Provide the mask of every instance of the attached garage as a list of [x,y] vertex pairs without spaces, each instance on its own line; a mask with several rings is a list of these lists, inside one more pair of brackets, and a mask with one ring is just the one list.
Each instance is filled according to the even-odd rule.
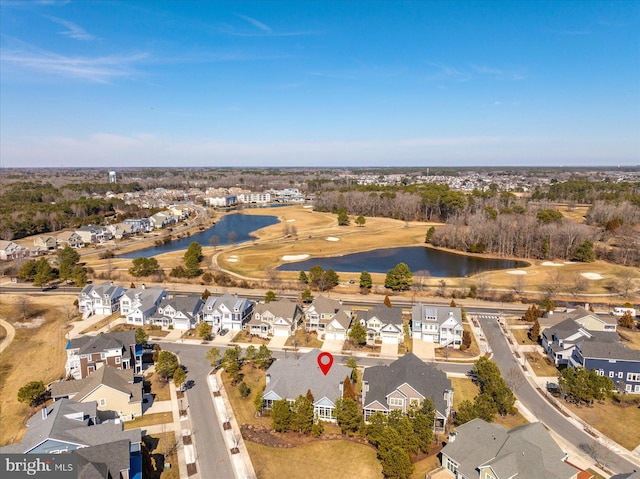
[[340,332],[334,331],[327,331],[325,334],[325,340],[344,340],[346,339],[346,335],[344,331]]
[[394,334],[393,335],[389,334],[382,333],[381,335],[381,339],[383,344],[398,344],[398,335]]
[[289,327],[281,326],[274,326],[273,329],[273,335],[275,336],[282,337],[286,337],[290,336],[290,332]]

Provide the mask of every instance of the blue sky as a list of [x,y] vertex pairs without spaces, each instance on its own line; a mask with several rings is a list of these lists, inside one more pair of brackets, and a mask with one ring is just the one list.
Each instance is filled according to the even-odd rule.
[[0,0],[0,160],[5,167],[32,166],[300,166],[635,165],[640,163],[640,1],[443,1],[205,2]]

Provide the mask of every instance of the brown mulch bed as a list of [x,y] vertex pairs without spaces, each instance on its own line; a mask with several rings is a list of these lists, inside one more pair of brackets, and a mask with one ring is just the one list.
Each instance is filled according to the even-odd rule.
[[322,440],[348,440],[368,445],[367,439],[356,436],[352,437],[341,434],[324,434],[317,438],[310,435],[306,435],[293,432],[282,433],[278,433],[263,425],[251,425],[243,424],[241,427],[241,432],[244,439],[263,445],[276,448],[292,448],[315,441]]

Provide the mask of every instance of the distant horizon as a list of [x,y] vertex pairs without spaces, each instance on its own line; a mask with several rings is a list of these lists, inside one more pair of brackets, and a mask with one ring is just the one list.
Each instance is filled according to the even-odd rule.
[[0,0],[0,167],[169,167],[173,165],[196,167],[344,167],[388,167],[398,163],[411,167],[446,166],[583,166],[640,164],[640,1],[607,0],[542,2],[535,0],[328,1],[228,1],[205,2],[163,1],[71,2],[67,0]]

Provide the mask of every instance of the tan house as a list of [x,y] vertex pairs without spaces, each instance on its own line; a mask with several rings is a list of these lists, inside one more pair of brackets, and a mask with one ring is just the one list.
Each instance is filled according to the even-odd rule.
[[112,419],[118,417],[124,421],[131,420],[142,415],[142,388],[143,384],[141,380],[136,382],[132,369],[119,369],[109,366],[103,366],[84,379],[58,382],[51,385],[51,395],[54,400],[65,398],[72,399],[77,402],[84,403],[93,401],[97,402],[98,417],[102,420]]
[[559,324],[568,319],[573,320],[586,330],[600,332],[609,332],[616,331],[617,327],[617,318],[610,316],[597,314],[582,307],[577,308],[560,312],[556,311],[547,313],[544,317],[539,320],[541,331]]
[[66,231],[57,235],[57,242],[58,248],[62,249],[67,246],[75,249],[84,247],[85,244],[81,236],[74,231]]
[[57,241],[55,237],[51,236],[42,236],[38,236],[38,237],[34,239],[34,246],[36,249],[47,250],[55,250],[57,247]]
[[254,307],[252,319],[248,322],[250,333],[263,337],[274,336],[292,336],[302,320],[302,311],[299,305],[286,299],[260,304],[258,304]]

